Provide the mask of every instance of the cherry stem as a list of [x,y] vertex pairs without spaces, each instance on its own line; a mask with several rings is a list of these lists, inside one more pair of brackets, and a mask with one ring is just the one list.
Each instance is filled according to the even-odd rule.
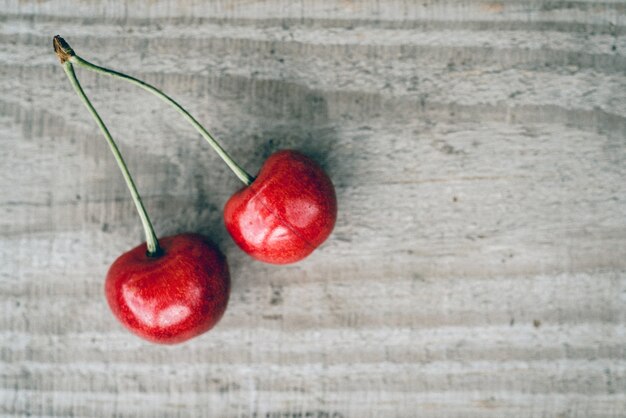
[[56,36],[53,41],[54,48],[74,89],[94,119],[105,137],[121,171],[132,197],[140,217],[146,235],[147,255],[153,257],[158,256],[161,252],[155,232],[136,187],[123,158],[117,146],[108,129],[82,88],[69,58],[73,55],[73,51],[65,41],[61,37]]
[[210,145],[241,181],[248,186],[254,181],[254,178],[235,162],[203,125],[198,122],[189,112],[173,99],[157,88],[148,83],[126,74],[90,63],[74,53],[74,52],[64,40],[63,42],[72,52],[65,58],[72,63],[92,71],[125,80],[153,94],[176,109],[200,134]]

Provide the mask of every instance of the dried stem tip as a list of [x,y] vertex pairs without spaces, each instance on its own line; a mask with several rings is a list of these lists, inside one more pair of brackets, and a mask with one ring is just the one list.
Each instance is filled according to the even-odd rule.
[[53,39],[53,44],[54,50],[60,61],[63,65],[67,61],[73,56],[75,55],[74,51],[64,39],[57,34]]

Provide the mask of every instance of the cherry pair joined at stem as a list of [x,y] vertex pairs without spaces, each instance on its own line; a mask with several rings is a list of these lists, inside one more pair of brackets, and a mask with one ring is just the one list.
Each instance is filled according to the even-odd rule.
[[56,36],[53,43],[55,50],[74,88],[96,121],[105,136],[121,170],[139,213],[146,236],[146,243],[120,256],[112,265],[107,276],[105,290],[110,307],[119,320],[133,332],[154,342],[169,343],[181,342],[211,328],[223,314],[227,304],[230,280],[225,259],[218,249],[205,238],[192,234],[182,234],[162,239],[160,245],[137,190],[120,153],[106,126],[85,94],[75,74],[73,65],[125,80],[150,92],[172,106],[191,123],[246,186],[235,194],[225,204],[224,219],[227,230],[239,247],[257,260],[275,264],[293,263],[306,257],[330,235],[336,221],[337,205],[334,187],[326,174],[314,161],[295,151],[285,150],[274,153],[267,159],[256,178],[252,177],[235,162],[205,128],[178,103],[155,87],[131,76],[95,65],[79,57],[61,37]]

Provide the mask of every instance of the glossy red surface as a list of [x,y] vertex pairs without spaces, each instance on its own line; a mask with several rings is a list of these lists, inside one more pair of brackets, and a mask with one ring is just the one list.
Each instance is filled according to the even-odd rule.
[[275,264],[286,264],[298,261],[306,257],[328,238],[335,224],[337,213],[337,204],[335,191],[331,181],[319,165],[304,155],[294,151],[285,150],[274,153],[266,160],[254,182],[233,195],[225,205],[224,218],[227,229],[236,243],[247,253],[258,260]]
[[167,344],[179,343],[205,332],[214,326],[222,316],[226,308],[230,290],[230,278],[227,264],[224,256],[207,238],[196,234],[181,234],[160,239],[159,243],[163,252],[159,257],[147,257],[145,243],[123,254],[113,263],[108,272],[105,285],[106,298],[113,313],[122,324],[135,334],[152,342]]

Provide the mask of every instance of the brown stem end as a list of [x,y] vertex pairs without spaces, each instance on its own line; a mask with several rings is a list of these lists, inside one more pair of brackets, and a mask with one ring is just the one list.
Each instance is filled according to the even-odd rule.
[[54,50],[61,63],[63,64],[67,61],[73,56],[75,55],[74,51],[64,39],[57,34],[53,39],[53,44]]

